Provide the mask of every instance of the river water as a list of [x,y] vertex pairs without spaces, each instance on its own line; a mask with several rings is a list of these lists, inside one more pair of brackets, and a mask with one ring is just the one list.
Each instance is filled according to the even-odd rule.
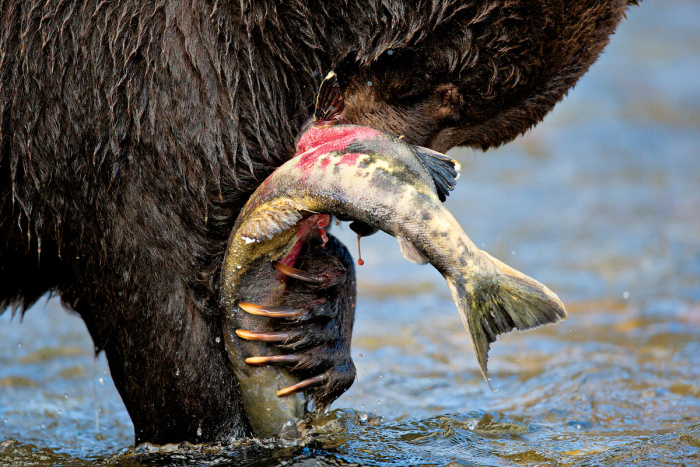
[[[248,439],[231,446],[133,446],[133,427],[112,382],[103,356],[93,358],[91,341],[80,319],[61,308],[57,299],[43,301],[27,312],[23,321],[7,312],[0,317],[0,465],[349,465],[700,465],[700,26],[700,3],[693,0],[665,0],[633,9],[599,61],[557,109],[532,132],[503,148],[484,154],[464,149],[450,153],[464,165],[460,183],[446,203],[477,245],[548,286],[565,302],[570,316],[564,323],[539,330],[505,335],[491,347],[489,364],[492,392],[482,378],[445,282],[435,270],[403,261],[394,239],[382,233],[362,240],[364,266],[358,268],[358,301],[352,353],[359,373],[356,383],[317,424],[320,432],[297,444],[263,443]],[[354,245],[354,234],[343,224],[333,230],[348,245]]]

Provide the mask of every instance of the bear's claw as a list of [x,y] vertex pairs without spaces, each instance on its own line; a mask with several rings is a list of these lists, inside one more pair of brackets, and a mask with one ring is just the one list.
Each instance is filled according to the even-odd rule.
[[304,309],[297,309],[285,306],[268,306],[258,305],[246,302],[239,302],[238,305],[241,309],[250,314],[260,316],[271,318],[294,318],[304,313]]
[[255,341],[270,342],[284,342],[288,340],[291,334],[287,332],[259,332],[244,330],[235,330],[237,336],[243,339]]
[[291,355],[285,355],[263,356],[250,357],[245,359],[245,363],[252,365],[265,365],[275,363],[297,363],[300,361],[301,357],[292,353]]
[[274,268],[283,274],[290,277],[307,282],[315,284],[320,285],[327,281],[326,277],[298,269],[280,262],[275,262],[273,265]]
[[323,289],[342,284],[346,278],[346,272],[345,268],[333,267],[331,266],[325,269],[321,274],[317,274],[306,271],[278,262],[274,262],[273,267],[278,271],[286,276],[319,286]]
[[300,382],[277,391],[276,395],[279,397],[287,396],[314,386],[327,382],[329,379],[328,373],[323,373],[323,374],[310,378],[304,380]]

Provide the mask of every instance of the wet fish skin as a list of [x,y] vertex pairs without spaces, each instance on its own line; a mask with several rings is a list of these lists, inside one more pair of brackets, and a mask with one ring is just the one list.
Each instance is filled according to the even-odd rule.
[[[242,391],[244,403],[257,433],[274,435],[282,422],[304,414],[300,398],[275,401],[272,389],[265,398],[259,394],[260,387],[269,387],[271,382],[284,381],[285,385],[296,381],[289,371],[279,366],[258,368],[254,379],[243,366],[241,355],[266,355],[265,344],[259,344],[253,351],[248,344],[241,344],[234,333],[237,328],[237,285],[244,274],[260,259],[270,262],[288,256],[304,237],[304,229],[310,229],[307,217],[321,213],[356,220],[401,238],[440,271],[447,281],[485,378],[488,348],[498,335],[514,328],[525,329],[559,321],[566,316],[563,306],[556,296],[544,286],[508,267],[476,247],[439,199],[433,177],[417,158],[416,150],[399,139],[367,128],[350,125],[316,126],[307,130],[308,136],[320,143],[279,167],[255,192],[241,212],[231,235],[223,270],[222,294],[230,312],[224,321],[226,341],[231,360],[244,381]],[[326,152],[329,146],[341,149]]]
[[243,343],[235,335],[242,312],[238,306],[241,279],[258,260],[270,262],[283,258],[294,258],[294,251],[306,238],[313,226],[308,217],[322,213],[357,222],[362,230],[380,229],[396,237],[405,257],[420,264],[428,261],[444,275],[467,331],[482,373],[487,380],[487,354],[490,344],[500,334],[514,329],[526,329],[559,321],[567,316],[564,307],[556,295],[537,282],[502,263],[476,247],[442,203],[458,177],[459,165],[448,157],[425,148],[409,145],[400,139],[373,129],[341,123],[343,106],[334,77],[331,73],[322,86],[316,112],[316,121],[301,133],[297,145],[297,156],[280,167],[258,188],[240,213],[229,240],[222,276],[222,297],[229,312],[224,319],[227,349],[235,370],[241,380],[244,405],[257,435],[276,436],[282,422],[305,413],[300,396],[275,400],[268,389],[265,395],[258,394],[261,388],[280,381],[288,385],[296,380],[283,366],[266,367],[251,377],[250,370],[242,364],[242,355],[266,355],[270,347],[259,343]]

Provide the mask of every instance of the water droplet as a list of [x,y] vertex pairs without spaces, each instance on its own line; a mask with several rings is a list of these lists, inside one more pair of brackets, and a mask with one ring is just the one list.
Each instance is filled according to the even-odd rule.
[[68,399],[68,394],[64,394],[64,399]]
[[62,410],[60,409],[57,410],[58,414],[62,414]]
[[581,429],[581,425],[579,423],[578,425],[577,423],[576,428],[580,430]]
[[318,71],[314,70],[312,73],[312,74],[314,77],[318,76]]
[[103,411],[104,410],[100,407],[97,408],[97,409],[99,413],[102,413]]
[[361,413],[359,416],[360,421],[364,422],[368,420],[369,417],[367,413]]
[[511,253],[512,256],[515,256],[516,254],[515,250],[512,250]]
[[179,376],[180,374],[179,369],[176,368],[175,373],[176,376]]
[[241,265],[236,265],[236,268],[240,270],[242,267]]
[[104,380],[103,378],[99,378],[99,380],[98,380],[100,384],[104,385]]
[[387,52],[387,55],[391,56],[394,53],[393,50],[389,49]]
[[371,82],[373,81],[368,81],[367,84],[368,87],[371,87],[373,83]]
[[197,436],[200,437],[202,436],[202,431],[201,427],[202,426],[198,427],[197,432]]
[[519,362],[521,360],[518,358],[516,358],[516,362]]
[[630,292],[626,291],[622,294],[623,299],[625,300],[629,299],[630,294],[628,293]]
[[216,337],[215,341],[216,343],[220,343],[221,341],[220,337]]
[[19,342],[18,342],[17,346],[18,348],[22,348],[22,344],[23,345],[21,341]]
[[3,421],[5,424],[8,423],[8,419],[6,417]]

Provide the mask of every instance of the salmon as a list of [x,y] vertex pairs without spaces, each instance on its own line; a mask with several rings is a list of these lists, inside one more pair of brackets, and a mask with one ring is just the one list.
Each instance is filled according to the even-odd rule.
[[[565,307],[556,295],[542,284],[510,267],[476,247],[442,202],[456,183],[459,165],[449,157],[431,150],[411,145],[394,136],[370,128],[343,123],[343,107],[335,78],[331,73],[324,82],[319,93],[315,121],[298,137],[297,154],[268,177],[251,197],[239,215],[229,240],[222,276],[224,301],[230,311],[225,320],[227,330],[238,329],[236,319],[242,313],[237,304],[237,283],[250,265],[263,258],[265,262],[293,257],[295,249],[314,227],[321,215],[331,215],[343,220],[354,220],[366,230],[378,229],[396,237],[406,259],[419,263],[429,262],[444,276],[466,330],[482,375],[487,380],[487,358],[490,345],[499,335],[515,329],[523,330],[558,322],[566,318]],[[279,419],[302,416],[295,403],[280,402],[269,411],[281,413]],[[284,368],[267,367],[270,373],[261,379],[269,382],[281,378],[290,382],[295,379]],[[261,405],[256,393],[247,398],[247,408]],[[232,362],[242,358],[229,352]]]

